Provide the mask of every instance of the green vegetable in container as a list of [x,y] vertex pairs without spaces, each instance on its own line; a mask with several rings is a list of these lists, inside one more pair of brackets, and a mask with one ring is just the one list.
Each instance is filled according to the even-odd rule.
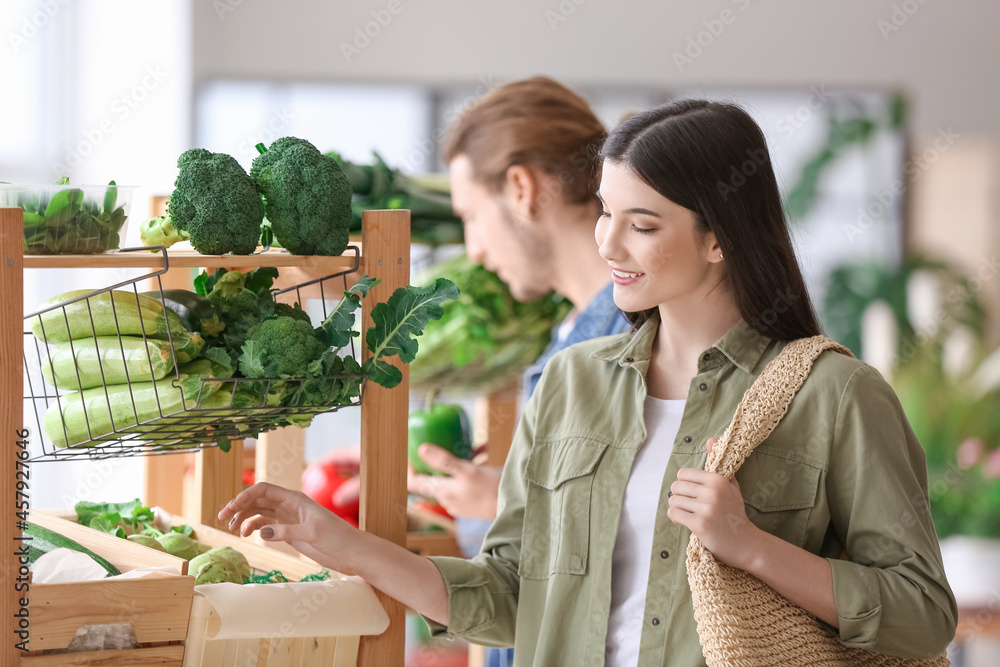
[[233,157],[220,153],[213,153],[204,149],[190,149],[178,158],[179,173],[168,206],[170,220],[180,233],[187,234],[193,247],[201,254],[252,254],[257,248],[264,209],[253,181]]
[[152,536],[139,533],[129,535],[125,538],[137,544],[162,552],[166,552],[166,550],[157,539]]
[[[101,292],[92,297],[78,301],[31,318],[29,324],[31,331],[38,340],[45,342],[59,342],[92,336],[107,336],[128,335],[167,340],[168,323],[172,335],[183,335],[187,333],[174,313],[168,309],[164,310],[163,304],[158,300],[129,291],[115,290],[108,292]],[[48,309],[89,293],[94,290],[75,290],[52,297],[42,304],[42,309]]]
[[164,215],[150,218],[140,224],[140,240],[143,246],[160,246],[169,247],[178,242],[190,240],[190,236],[187,232],[176,227],[169,215]]
[[[160,425],[144,423],[187,409],[205,406],[207,400],[220,389],[220,382],[211,380],[216,377],[212,362],[208,360],[200,360],[177,368],[180,374],[180,389],[173,386],[175,378],[169,377],[153,382],[93,388],[67,394],[51,402],[43,418],[43,432],[56,447],[69,447],[85,443],[122,430],[136,431],[169,430]],[[193,430],[191,424],[178,424],[173,428],[181,433]],[[210,421],[214,417],[201,417]]]
[[250,175],[265,198],[267,218],[274,236],[283,248],[296,255],[341,255],[348,245],[351,220],[351,184],[336,160],[323,154],[307,140],[292,137],[283,137],[274,142],[269,149],[264,149],[263,144],[258,145],[261,154],[255,158],[250,171]]
[[167,532],[156,539],[166,552],[189,561],[195,557],[209,550],[208,546],[196,541],[187,535],[175,532]]
[[230,547],[221,547],[211,549],[190,559],[188,573],[196,578],[196,585],[212,583],[232,583],[241,584],[251,575],[251,569],[245,557],[238,551]]
[[41,556],[58,548],[66,548],[86,554],[103,568],[110,577],[120,574],[119,570],[104,558],[76,542],[56,532],[30,522],[26,522],[23,531],[23,535],[32,539],[24,541],[28,551],[29,563],[33,563]]
[[166,307],[176,314],[184,328],[192,332],[199,332],[202,336],[209,337],[218,336],[225,328],[225,323],[221,320],[214,304],[205,297],[189,290],[177,289],[169,289],[161,291],[157,290],[141,293],[157,300],[162,300]]
[[[41,360],[42,377],[49,383],[61,389],[85,389],[106,385],[115,385],[130,382],[149,382],[161,379],[175,368],[170,344],[165,341],[126,336],[99,336],[95,338],[86,337],[58,344],[51,349],[48,357]],[[193,337],[184,338],[189,342]]]
[[[118,247],[120,243],[120,231],[127,218],[124,203],[119,204],[119,189],[112,180],[102,196],[86,195],[81,188],[67,188],[51,194],[31,190],[30,186],[0,186],[0,207],[13,206],[24,210],[24,254],[88,254],[101,253]],[[54,185],[68,185],[69,179],[63,176]]]

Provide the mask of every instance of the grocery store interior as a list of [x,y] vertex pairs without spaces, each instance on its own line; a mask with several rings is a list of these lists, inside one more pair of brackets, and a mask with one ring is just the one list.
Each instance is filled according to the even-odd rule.
[[[500,471],[527,400],[524,377],[580,313],[567,295],[538,293],[530,304],[518,302],[479,251],[465,255],[462,218],[450,211],[420,216],[417,190],[448,203],[447,131],[469,110],[519,80],[547,76],[582,97],[608,131],[635,113],[689,97],[731,103],[744,109],[763,131],[803,278],[823,331],[881,374],[894,391],[926,461],[914,461],[959,617],[947,655],[956,667],[1000,666],[1000,83],[1000,5],[990,0],[847,0],[837,3],[737,0],[685,3],[591,0],[512,0],[502,3],[395,0],[330,3],[317,0],[6,0],[0,13],[0,66],[6,93],[0,101],[0,184],[0,207],[24,208],[23,314],[57,312],[48,330],[69,325],[69,306],[51,311],[60,296],[117,286],[126,293],[169,288],[154,276],[163,253],[118,251],[152,244],[142,223],[165,214],[167,198],[180,186],[178,156],[195,147],[232,156],[249,184],[261,150],[283,137],[303,138],[347,170],[368,174],[370,193],[354,186],[352,242],[362,238],[361,209],[412,209],[408,261],[412,285],[427,285],[443,275],[459,284],[464,298],[430,319],[406,378],[407,401],[369,375],[363,396],[344,399],[340,410],[319,409],[268,434],[245,438],[246,426],[226,432],[227,453],[202,440],[196,453],[154,447],[134,432],[95,447],[96,412],[111,401],[103,368],[89,390],[72,367],[57,392],[45,357],[58,347],[24,321],[22,397],[4,396],[19,414],[31,451],[30,507],[64,520],[80,521],[79,502],[95,504],[110,535],[140,532],[134,508],[113,506],[135,499],[182,524],[224,529],[214,516],[228,497],[259,480],[285,485],[332,510],[340,483],[360,484],[366,508],[391,484],[408,509],[400,514],[387,499],[377,511],[406,524],[405,545],[424,555],[467,557],[477,552],[490,519],[448,511],[427,495],[402,490],[409,442],[374,442],[377,423],[405,402],[411,443],[436,404],[461,413],[469,447],[460,455]],[[329,641],[314,657],[277,657],[283,639],[325,635],[247,630],[239,641],[273,647],[256,665],[391,665],[403,655],[406,666],[505,665],[518,653],[433,636],[420,616],[387,607],[397,646],[387,649],[343,617],[358,662],[345,657],[350,642]],[[127,219],[105,248],[81,252],[146,258],[145,262],[89,260],[45,231],[29,240],[29,226],[49,224],[53,208],[31,212],[22,186],[51,184],[52,203],[63,186],[90,186],[113,222],[121,204]],[[79,643],[74,651],[165,651],[164,665],[241,665],[233,642],[220,657],[225,636],[143,638],[136,620],[125,644]],[[256,575],[312,573],[293,547],[246,536],[265,563],[249,562]],[[322,331],[354,278],[336,277],[300,299],[304,319]],[[97,392],[82,435],[46,425],[75,390]],[[169,269],[170,287],[195,291],[203,266],[211,292],[217,267],[266,267],[251,260],[198,264],[196,258]],[[273,288],[290,288],[346,268],[328,258],[314,265],[285,261]],[[396,445],[398,466],[383,480],[372,467],[357,480],[358,457],[374,467],[377,449]],[[125,624],[147,613],[141,605],[86,624]],[[224,254],[196,247],[189,238],[166,251],[167,257]],[[386,601],[361,584],[359,608]],[[759,164],[732,166],[732,178],[753,177]],[[182,619],[194,626],[198,606],[180,602]],[[238,349],[230,365],[250,379],[268,376],[243,370]],[[361,361],[365,338],[354,338],[348,354]],[[63,651],[46,637],[35,655]],[[176,338],[164,353],[182,363]],[[274,297],[290,305],[296,289]],[[175,378],[173,360],[159,377]],[[234,546],[219,535],[213,549]]]

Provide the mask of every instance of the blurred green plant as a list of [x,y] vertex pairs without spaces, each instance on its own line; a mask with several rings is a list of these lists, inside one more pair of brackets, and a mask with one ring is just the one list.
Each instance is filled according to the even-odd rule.
[[343,158],[336,152],[326,153],[338,161],[351,183],[353,192],[352,201],[353,218],[351,232],[361,231],[361,215],[364,210],[383,209],[409,209],[411,213],[411,240],[435,246],[452,243],[462,243],[464,239],[462,221],[454,213],[451,206],[449,179],[447,174],[422,174],[410,176],[390,167],[378,153],[373,152],[373,163],[368,165],[353,163]]
[[896,93],[891,99],[883,115],[870,115],[863,104],[848,97],[841,100],[843,107],[836,114],[832,112],[828,115],[827,135],[823,144],[817,151],[802,167],[797,180],[788,190],[784,202],[785,212],[793,222],[803,219],[815,203],[819,195],[819,185],[823,178],[840,158],[851,148],[868,146],[881,130],[899,131],[904,125],[908,108],[907,100],[902,93]]
[[[894,314],[897,353],[890,380],[914,432],[926,452],[932,518],[940,538],[955,534],[1000,538],[1000,350],[988,351],[985,336],[986,312],[968,279],[945,263],[919,258],[906,259],[898,269],[869,262],[840,267],[833,272],[824,303],[824,318],[828,335],[846,345],[859,357],[863,354],[861,329],[863,314],[875,302],[885,302]],[[919,298],[929,299],[933,313],[926,321],[913,321],[921,316],[912,311]],[[930,277],[933,294],[914,295],[914,278],[920,274],[925,290]]]
[[420,285],[444,276],[459,286],[459,299],[443,304],[444,314],[440,320],[429,322],[420,343],[420,353],[410,365],[410,386],[415,391],[442,390],[452,392],[487,393],[505,388],[517,379],[524,370],[538,359],[551,340],[551,332],[563,319],[571,308],[570,302],[554,293],[532,302],[524,303],[515,300],[504,283],[495,274],[472,262],[464,254],[432,267],[413,279],[413,284]]

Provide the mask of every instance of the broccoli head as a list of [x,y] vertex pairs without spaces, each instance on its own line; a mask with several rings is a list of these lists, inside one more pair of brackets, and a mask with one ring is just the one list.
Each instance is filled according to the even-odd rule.
[[309,365],[320,358],[327,346],[318,339],[312,326],[309,322],[287,316],[278,316],[263,321],[250,329],[243,347],[243,353],[240,358],[240,370],[248,377],[280,377],[301,378],[307,375]]
[[253,181],[233,157],[220,153],[213,153],[204,149],[193,149],[185,152],[178,159],[179,174],[169,201],[169,217],[180,232],[188,235],[194,248],[201,254],[250,254],[255,251],[260,237],[260,228],[264,215],[263,206]]
[[188,233],[177,228],[169,215],[150,218],[140,224],[140,240],[144,246],[160,246],[169,247],[178,242],[190,240]]
[[308,141],[292,137],[284,137],[276,141],[253,161],[250,175],[265,198],[267,217],[277,241],[293,255],[340,255],[347,248],[352,217],[351,203],[352,185],[336,160],[323,154]]
[[274,307],[274,314],[280,316],[285,316],[300,320],[307,322],[311,322],[309,315],[304,311],[299,303],[290,304],[282,302],[275,302]]

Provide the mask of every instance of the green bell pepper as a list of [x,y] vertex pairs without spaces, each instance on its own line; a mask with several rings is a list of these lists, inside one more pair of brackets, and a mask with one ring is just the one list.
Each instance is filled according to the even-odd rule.
[[434,475],[442,475],[446,474],[429,467],[419,456],[417,450],[422,443],[430,443],[440,446],[459,458],[470,459],[472,455],[472,444],[470,424],[465,412],[459,405],[441,404],[434,404],[432,396],[426,410],[411,412],[408,421],[408,455],[411,466],[417,474]]

